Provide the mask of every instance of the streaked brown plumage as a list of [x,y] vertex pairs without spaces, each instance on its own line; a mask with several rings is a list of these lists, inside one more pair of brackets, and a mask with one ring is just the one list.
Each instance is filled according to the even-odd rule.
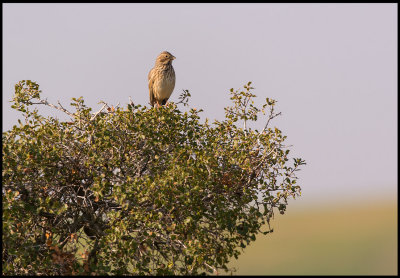
[[154,104],[161,105],[165,105],[172,93],[174,88],[176,79],[174,70],[172,65],[172,61],[176,58],[172,54],[164,50],[161,54],[159,54],[156,60],[155,65],[150,71],[148,75],[148,83],[149,89],[150,103],[153,107]]

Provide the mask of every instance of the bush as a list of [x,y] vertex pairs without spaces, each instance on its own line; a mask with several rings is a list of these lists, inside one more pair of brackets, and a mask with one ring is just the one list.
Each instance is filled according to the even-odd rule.
[[[291,164],[288,157],[289,149],[283,145],[285,138],[279,129],[269,127],[270,120],[280,114],[274,112],[275,101],[267,98],[266,103],[262,108],[255,107],[252,100],[254,96],[250,81],[242,91],[230,90],[233,106],[226,107],[226,120],[200,123],[199,113],[203,110],[190,109],[187,113],[180,111],[177,106],[188,105],[189,91],[184,91],[178,103],[159,108],[149,108],[131,103],[124,109],[106,104],[94,114],[81,98],[73,99],[74,113],[70,112],[59,103],[55,105],[42,98],[38,83],[27,80],[16,84],[13,108],[22,112],[26,120],[2,135],[3,229],[2,253],[3,275],[76,275],[80,274],[113,275],[181,275],[216,274],[221,269],[228,271],[227,263],[260,234],[273,232],[269,225],[275,209],[284,214],[288,198],[301,194],[295,173],[305,161],[295,158]],[[53,117],[44,117],[30,107],[34,105],[46,105],[65,112],[71,117],[71,121],[61,121]],[[248,121],[256,121],[260,113],[266,114],[266,125],[262,131],[247,128]],[[242,122],[244,127],[237,127]]]

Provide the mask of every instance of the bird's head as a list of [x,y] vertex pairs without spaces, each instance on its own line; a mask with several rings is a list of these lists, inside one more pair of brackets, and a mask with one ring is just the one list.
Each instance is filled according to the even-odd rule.
[[163,52],[159,54],[156,60],[156,64],[168,64],[172,62],[172,61],[177,58],[167,51],[163,51]]

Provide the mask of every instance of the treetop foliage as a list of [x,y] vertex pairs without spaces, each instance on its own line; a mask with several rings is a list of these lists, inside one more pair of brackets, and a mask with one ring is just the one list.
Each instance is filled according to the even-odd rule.
[[[86,106],[82,97],[72,99],[73,112],[68,111],[59,103],[55,105],[42,98],[38,83],[24,80],[16,84],[12,107],[22,113],[26,119],[8,131],[3,132],[2,141],[3,168],[2,173],[3,193],[3,274],[66,275],[90,274],[103,275],[183,275],[214,274],[222,270],[229,271],[227,264],[233,256],[237,258],[245,247],[259,235],[273,232],[269,224],[276,210],[284,214],[289,198],[300,195],[296,173],[305,162],[299,158],[289,159],[289,147],[283,144],[286,138],[278,128],[270,126],[270,121],[281,113],[274,112],[276,101],[268,98],[263,106],[258,108],[254,105],[251,81],[242,90],[230,90],[232,106],[226,107],[226,118],[222,121],[200,122],[199,110],[192,108],[186,112],[179,111],[179,105],[187,106],[190,95],[186,90],[180,97],[180,101],[160,108],[150,108],[130,102],[126,108],[109,106],[105,102],[99,111],[92,113],[92,109]],[[31,109],[35,106],[46,105],[62,111],[71,117],[68,122],[40,115],[38,109]],[[247,128],[248,121],[257,121],[261,116],[265,117],[265,125],[262,131]]]

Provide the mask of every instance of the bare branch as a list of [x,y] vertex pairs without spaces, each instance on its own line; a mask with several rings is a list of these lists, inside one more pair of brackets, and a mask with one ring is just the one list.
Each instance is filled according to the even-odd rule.
[[41,102],[37,103],[31,103],[34,104],[43,104],[51,107],[61,111],[67,114],[73,118],[75,118],[75,115],[64,108],[62,107],[59,101],[58,103],[60,106],[57,106],[48,102],[49,101],[41,99],[39,101]]
[[98,111],[95,113],[94,114],[91,118],[90,121],[94,120],[99,113],[101,113],[101,112],[107,105],[108,104],[104,103],[103,107]]
[[134,105],[134,104],[130,96],[129,97],[130,103],[133,107]]

